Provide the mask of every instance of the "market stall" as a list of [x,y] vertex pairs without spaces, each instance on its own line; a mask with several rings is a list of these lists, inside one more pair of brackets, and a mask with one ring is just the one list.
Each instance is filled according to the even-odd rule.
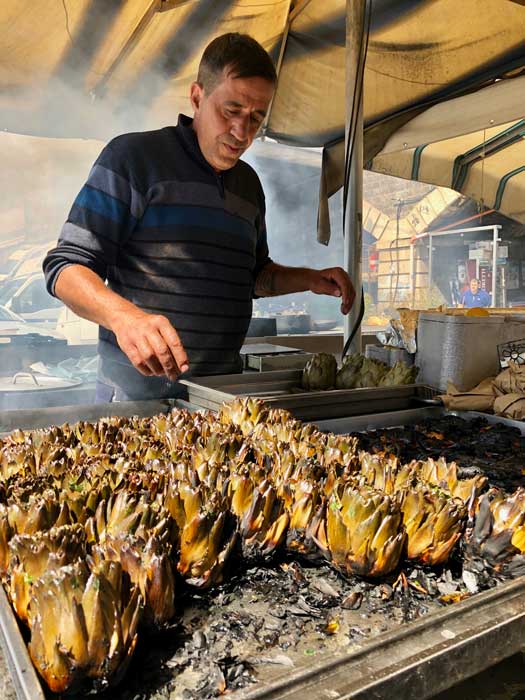
[[[363,459],[356,450],[362,439],[374,455],[373,435],[362,438],[357,432],[404,427],[400,442],[412,440],[410,425],[427,417],[426,439],[434,421],[455,419],[440,407],[431,405],[423,387],[334,389],[280,402],[309,420],[329,419],[320,433],[276,412],[258,422],[259,408],[250,402],[248,429],[233,409],[223,409],[222,421],[194,413],[198,396],[219,408],[221,384],[232,378],[222,377],[189,395],[190,405],[170,402],[49,409],[1,414],[2,462],[5,496],[2,540],[5,585],[22,621],[18,623],[4,595],[0,597],[0,624],[19,698],[36,700],[47,693],[28,658],[26,641],[42,678],[57,692],[73,687],[105,691],[137,653],[120,690],[165,698],[182,686],[186,698],[214,697],[227,691],[240,698],[296,698],[323,693],[326,697],[427,698],[523,648],[522,532],[525,519],[521,495],[510,487],[493,500],[494,474],[487,471],[489,448],[459,476],[453,467],[436,467],[425,448],[414,458],[427,464],[425,480],[387,452]],[[309,1],[245,3],[164,0],[108,4],[101,19],[88,2],[37,7],[8,3],[1,11],[12,29],[0,52],[13,58],[1,97],[6,129],[42,135],[109,137],[118,114],[120,130],[151,125],[183,106],[203,45],[226,28],[254,33],[278,60],[279,86],[263,134],[291,144],[324,147],[319,240],[329,241],[326,197],[346,184],[347,263],[359,288],[360,163],[377,155],[393,133],[431,105],[500,82],[517,83],[523,63],[523,7],[508,0],[492,0],[482,15],[477,2],[464,2],[459,20],[455,2],[378,2],[368,15],[358,3]],[[72,576],[47,576],[46,585],[67,599],[73,613],[60,630],[43,628],[57,608],[32,568],[31,552],[25,556],[26,536],[49,548],[43,526],[25,530],[28,503],[37,503],[40,490],[48,508],[77,514],[52,521],[75,531],[76,554],[98,556],[108,541],[113,501],[122,493],[127,519],[139,507],[144,538],[153,517],[159,539],[146,553],[131,535],[126,551],[113,543],[110,574],[103,563],[92,575],[74,559]],[[374,489],[371,509],[385,515],[389,537],[369,556],[369,540],[361,553],[330,541],[355,477],[358,501]],[[429,546],[408,556],[408,527],[400,506],[385,484],[400,474],[415,491],[434,507]],[[302,473],[292,480],[281,457],[284,448],[293,456],[292,465],[317,475],[303,495],[318,506],[315,537],[302,531],[298,546],[286,504],[287,483],[299,500]],[[211,475],[230,480],[199,505],[198,522],[229,524],[228,539],[214,528],[184,560],[181,547],[193,548],[201,527],[188,527],[188,511],[173,504],[187,486],[204,499]],[[522,428],[500,419],[492,452],[502,459],[523,455]],[[259,386],[232,392],[281,399],[298,378],[257,377]],[[523,107],[509,100],[502,111],[496,104],[485,117],[497,125],[521,119]],[[235,498],[240,481],[264,477],[257,498]],[[452,520],[446,539],[433,541],[438,504]],[[471,443],[473,430],[489,433],[495,421],[472,423],[480,416],[466,415],[465,445]],[[156,505],[173,483],[171,517],[156,519]],[[108,590],[123,561],[128,566],[125,593]],[[81,604],[63,588],[89,585],[89,596]],[[496,520],[492,502],[516,516],[512,522]],[[275,504],[263,518],[260,501],[276,495]],[[72,619],[79,636],[60,642]],[[507,177],[494,201],[508,202]],[[231,577],[221,575],[227,561],[238,568]],[[83,495],[89,492],[95,500],[84,513]],[[174,521],[186,538],[167,532]],[[376,464],[379,487],[366,465]],[[521,173],[512,172],[513,186],[522,183]],[[96,422],[108,413],[117,416],[114,421]],[[357,324],[357,307],[346,334]],[[349,8],[355,21],[344,26]],[[49,119],[58,105],[61,119]],[[344,96],[348,74],[355,76]],[[359,122],[365,121],[364,148]],[[92,627],[84,621],[94,609]],[[69,427],[45,430],[68,421]],[[11,43],[15,33],[25,40]]]

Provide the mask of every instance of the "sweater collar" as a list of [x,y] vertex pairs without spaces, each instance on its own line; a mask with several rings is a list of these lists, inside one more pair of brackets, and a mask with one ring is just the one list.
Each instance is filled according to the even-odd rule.
[[197,135],[193,129],[193,118],[187,116],[181,113],[178,118],[177,129],[182,138],[184,145],[190,154],[209,170],[215,173],[215,171],[205,158],[199,146]]
[[178,118],[177,127],[178,132],[181,136],[185,147],[190,154],[210,171],[216,175],[221,175],[231,171],[238,165],[236,164],[232,168],[217,173],[204,156],[199,145],[197,135],[192,126],[193,124],[193,118],[187,116],[181,113]]

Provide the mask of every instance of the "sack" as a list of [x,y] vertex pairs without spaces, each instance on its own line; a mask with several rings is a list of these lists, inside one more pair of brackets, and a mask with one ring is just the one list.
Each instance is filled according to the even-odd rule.
[[513,393],[497,397],[494,402],[494,413],[497,415],[515,420],[525,420],[525,394],[521,393]]
[[525,365],[520,365],[512,361],[509,362],[509,367],[500,373],[494,380],[495,392],[497,396],[508,394],[525,394]]
[[493,385],[493,377],[485,378],[479,385],[466,392],[461,392],[449,381],[447,385],[447,393],[439,397],[443,402],[445,406],[448,410],[472,411],[491,411],[493,407],[495,397]]

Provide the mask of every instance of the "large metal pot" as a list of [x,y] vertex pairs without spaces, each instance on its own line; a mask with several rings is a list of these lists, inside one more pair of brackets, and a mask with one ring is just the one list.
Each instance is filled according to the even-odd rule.
[[20,408],[39,408],[49,406],[67,405],[75,402],[72,398],[73,391],[82,385],[82,381],[75,379],[68,379],[29,372],[17,372],[16,374],[6,377],[0,377],[0,410],[10,410]]

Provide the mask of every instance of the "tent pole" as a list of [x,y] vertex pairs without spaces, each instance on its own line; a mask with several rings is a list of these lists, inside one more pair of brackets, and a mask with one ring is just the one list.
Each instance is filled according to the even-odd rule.
[[492,296],[492,301],[491,306],[496,308],[496,300],[497,278],[497,268],[498,246],[498,227],[494,226],[493,230],[492,253],[492,286],[491,290]]
[[414,307],[415,295],[415,242],[411,240],[410,243],[409,253],[410,257],[409,259],[410,261],[410,288],[409,293],[412,305]]
[[[362,284],[361,258],[362,254],[362,203],[363,181],[363,90],[360,90],[359,104],[356,97],[354,120],[355,130],[351,133],[352,107],[354,103],[354,93],[360,80],[359,70],[364,71],[364,63],[359,67],[359,57],[364,39],[365,11],[366,3],[362,0],[346,0],[346,121],[345,128],[346,144],[353,137],[354,142],[347,151],[351,153],[349,185],[347,193],[344,238],[344,266],[348,273],[356,290],[356,299],[351,310],[344,320],[344,337],[345,343],[357,321],[361,304]],[[361,352],[361,331],[355,334],[350,348],[351,352]]]

